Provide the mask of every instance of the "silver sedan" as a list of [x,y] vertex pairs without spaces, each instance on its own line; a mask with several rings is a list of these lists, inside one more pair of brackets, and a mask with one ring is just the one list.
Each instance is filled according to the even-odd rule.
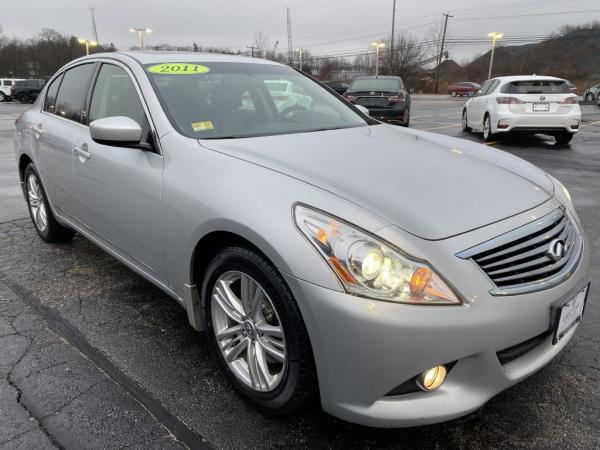
[[467,141],[379,123],[320,83],[286,66],[267,61],[226,55],[191,53],[112,53],[95,55],[70,62],[49,81],[34,105],[16,121],[15,146],[23,188],[36,231],[45,242],[61,242],[79,232],[174,298],[187,312],[191,326],[206,332],[218,358],[241,395],[263,411],[275,414],[290,413],[317,395],[324,410],[348,421],[379,427],[400,427],[445,421],[472,412],[502,390],[534,373],[555,357],[571,339],[583,314],[589,282],[589,249],[567,189],[546,173],[511,155]]

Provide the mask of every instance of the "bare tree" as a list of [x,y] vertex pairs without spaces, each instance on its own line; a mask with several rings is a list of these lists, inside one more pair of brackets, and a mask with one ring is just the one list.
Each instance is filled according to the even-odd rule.
[[268,37],[261,31],[259,31],[254,34],[254,39],[253,44],[257,51],[257,56],[260,58],[265,58],[270,47],[270,41]]

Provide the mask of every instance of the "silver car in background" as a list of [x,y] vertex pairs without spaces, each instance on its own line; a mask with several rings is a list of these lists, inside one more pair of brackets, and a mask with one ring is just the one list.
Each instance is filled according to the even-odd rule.
[[[349,421],[379,427],[400,427],[445,421],[474,411],[496,394],[537,371],[558,354],[572,338],[582,315],[589,283],[589,248],[567,190],[555,179],[517,157],[464,140],[379,123],[310,78],[286,66],[262,60],[216,54],[135,52],[99,54],[73,61],[56,73],[33,106],[16,121],[15,146],[23,188],[37,233],[47,242],[64,241],[78,231],[175,299],[187,312],[192,327],[206,332],[218,358],[242,396],[262,410],[274,414],[290,413],[318,395],[324,411]],[[276,99],[266,84],[278,80],[311,100],[298,103]]]

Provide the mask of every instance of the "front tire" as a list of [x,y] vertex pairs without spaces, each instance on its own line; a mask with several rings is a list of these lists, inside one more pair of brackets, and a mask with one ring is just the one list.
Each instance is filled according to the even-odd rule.
[[594,99],[594,95],[590,92],[586,94],[585,99],[586,102],[592,102]]
[[491,124],[491,120],[489,114],[486,113],[483,123],[483,138],[485,142],[489,142],[493,140],[494,134],[492,133]]
[[223,249],[210,263],[205,274],[202,291],[204,301],[206,328],[212,345],[225,372],[236,389],[244,398],[264,412],[277,415],[288,414],[298,409],[313,397],[317,386],[311,345],[298,307],[290,291],[280,274],[272,264],[251,248],[234,246]]
[[451,97],[455,97],[457,96],[457,92],[455,91],[451,91],[450,93]]
[[0,91],[0,102],[5,102],[7,98],[6,94],[4,92]]
[[30,98],[28,94],[20,94],[18,97],[19,102],[23,104],[31,103],[30,102]]
[[571,133],[565,131],[555,136],[556,143],[559,145],[565,145],[569,144],[575,134]]
[[24,173],[25,193],[32,222],[39,236],[45,241],[51,243],[68,241],[76,232],[63,226],[57,222],[51,210],[46,194],[34,165],[31,162],[26,168]]

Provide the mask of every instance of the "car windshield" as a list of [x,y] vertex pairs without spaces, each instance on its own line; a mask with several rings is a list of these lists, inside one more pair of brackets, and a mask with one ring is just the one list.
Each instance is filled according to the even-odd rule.
[[503,87],[502,92],[514,94],[553,94],[570,93],[568,84],[563,80],[526,80],[522,81],[514,81],[509,83]]
[[374,123],[314,81],[286,66],[259,63],[211,62],[192,63],[169,63],[146,66],[149,78],[173,126],[183,135],[200,139],[238,138],[315,131],[363,126]]
[[401,87],[401,83],[396,79],[374,78],[366,78],[362,79],[358,79],[353,82],[349,90],[352,91],[388,91],[395,92],[399,91]]

